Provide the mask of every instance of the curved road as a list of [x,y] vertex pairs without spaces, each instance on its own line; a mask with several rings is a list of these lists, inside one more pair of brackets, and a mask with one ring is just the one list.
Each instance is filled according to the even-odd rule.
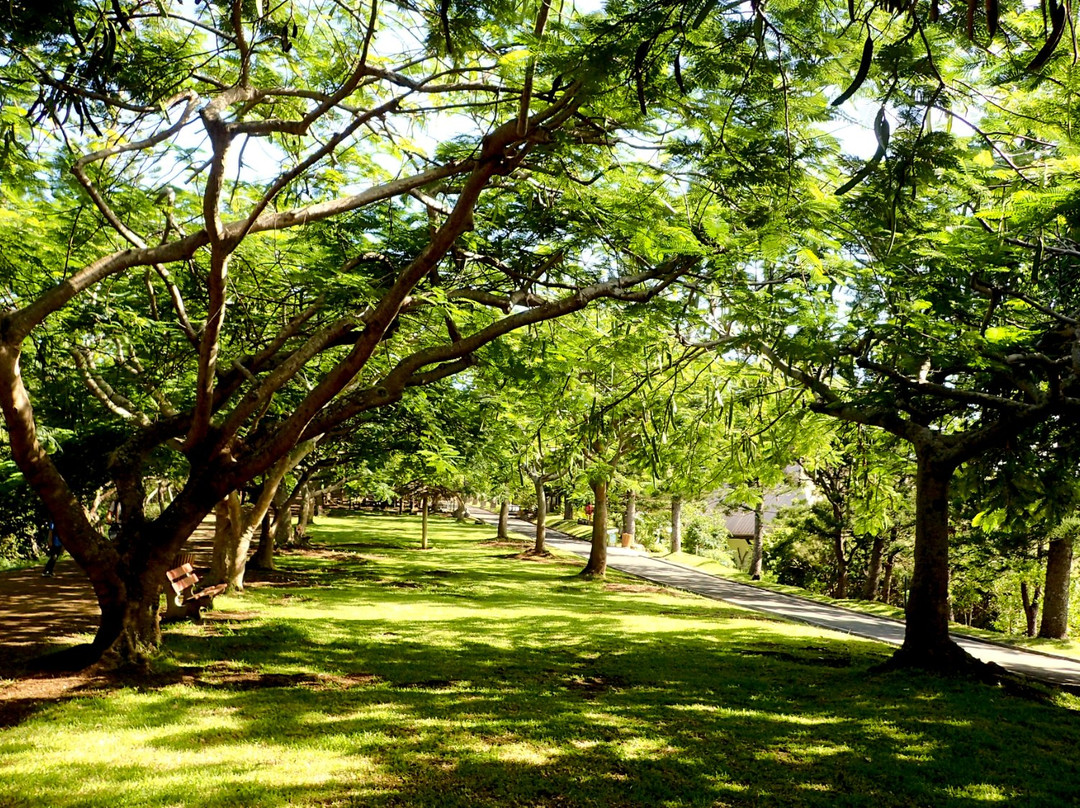
[[[902,622],[776,592],[723,578],[672,562],[647,556],[639,552],[618,547],[608,547],[608,566],[652,582],[672,586],[741,607],[897,646],[902,645],[905,629]],[[1012,672],[1057,685],[1080,688],[1080,661],[1006,646],[954,634],[953,639],[972,655],[981,660],[995,663]],[[589,543],[560,532],[548,529],[546,542],[549,546],[585,557],[589,556]],[[535,525],[512,517],[509,526],[516,532],[530,538],[535,535]],[[497,515],[471,505],[470,512],[476,518],[493,525],[497,524]]]

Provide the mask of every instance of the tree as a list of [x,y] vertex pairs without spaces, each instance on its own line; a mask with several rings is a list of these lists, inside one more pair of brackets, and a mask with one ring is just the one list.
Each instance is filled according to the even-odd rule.
[[[1012,445],[1028,430],[1068,414],[1078,376],[1071,350],[1075,338],[1062,307],[1060,277],[1035,281],[1021,270],[1020,256],[998,232],[987,232],[972,211],[972,196],[988,189],[972,189],[970,177],[979,167],[952,142],[911,135],[902,152],[903,174],[870,180],[893,190],[878,220],[867,216],[868,205],[880,205],[884,188],[870,189],[851,204],[849,225],[859,219],[869,226],[854,225],[861,258],[855,269],[838,259],[828,280],[815,285],[814,308],[827,309],[835,285],[846,280],[853,304],[844,319],[826,323],[804,308],[798,333],[767,336],[761,348],[774,364],[815,394],[813,409],[840,419],[881,428],[910,443],[917,459],[914,570],[907,610],[907,633],[895,662],[947,670],[970,664],[966,656],[949,638],[949,490],[955,469],[991,450]],[[895,196],[897,189],[919,186],[916,198]],[[933,165],[939,184],[923,185]]]
[[[469,367],[482,346],[515,329],[567,314],[601,298],[648,301],[699,261],[665,242],[623,274],[619,244],[607,244],[583,264],[566,245],[597,242],[573,221],[535,238],[510,200],[524,200],[550,219],[562,205],[587,206],[594,223],[608,181],[589,186],[551,177],[587,175],[586,166],[607,165],[618,130],[638,116],[611,88],[611,70],[572,52],[573,25],[544,32],[544,24],[509,12],[476,29],[454,27],[452,59],[432,40],[400,56],[409,14],[372,5],[363,18],[341,4],[265,8],[237,2],[201,6],[192,17],[150,9],[116,37],[116,70],[71,86],[54,79],[52,69],[78,50],[66,34],[36,47],[8,50],[5,87],[38,87],[61,100],[42,106],[31,162],[17,205],[5,204],[4,243],[15,244],[26,214],[48,223],[39,242],[7,253],[4,279],[16,303],[4,316],[0,356],[0,399],[15,460],[56,521],[68,549],[90,577],[102,611],[101,627],[84,660],[111,650],[135,662],[157,642],[156,597],[167,563],[214,504],[271,469],[297,445],[337,429],[362,413]],[[112,448],[110,473],[125,513],[115,544],[99,532],[40,436],[35,406],[33,339],[44,331],[69,334],[71,346],[93,346],[85,363],[89,377],[111,375],[115,382],[92,390],[96,403],[127,423],[127,437]],[[152,519],[143,508],[148,464],[161,453],[186,467],[186,480],[164,512]],[[432,149],[404,140],[400,131],[454,114],[463,134]],[[514,52],[521,29],[546,34],[535,52],[551,50],[552,60],[493,60],[484,54]],[[489,116],[492,100],[512,98],[514,107]],[[118,352],[108,333],[133,335]],[[75,28],[95,25],[80,9]],[[518,230],[522,240],[502,240],[501,233]],[[621,154],[622,177],[635,171]],[[168,53],[168,63],[143,58]],[[58,172],[72,164],[72,181]]]

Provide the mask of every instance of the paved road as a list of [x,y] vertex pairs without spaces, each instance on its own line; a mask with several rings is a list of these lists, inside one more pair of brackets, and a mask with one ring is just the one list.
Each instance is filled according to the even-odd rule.
[[[617,547],[608,547],[608,566],[650,581],[676,587],[738,606],[898,646],[904,641],[904,624],[898,621],[866,614],[733,581],[665,560],[653,558],[636,551]],[[1013,672],[1060,685],[1080,687],[1080,661],[1003,646],[953,634],[953,639],[976,658],[997,664]],[[546,543],[551,547],[588,557],[589,543],[549,528]],[[528,537],[535,536],[535,525],[519,519],[510,519],[511,529]],[[471,505],[472,516],[494,525],[498,516]]]

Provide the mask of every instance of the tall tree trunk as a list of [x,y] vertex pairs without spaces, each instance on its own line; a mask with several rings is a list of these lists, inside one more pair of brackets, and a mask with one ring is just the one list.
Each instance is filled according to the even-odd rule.
[[763,503],[759,503],[754,510],[754,532],[752,546],[752,555],[750,569],[750,574],[753,580],[761,580],[763,569],[763,532],[764,528],[763,511]]
[[243,591],[248,552],[257,522],[253,518],[256,512],[251,508],[247,509],[247,514],[241,504],[239,494],[233,491],[215,508],[216,524],[213,559],[210,581],[227,584],[226,592]]
[[264,519],[264,528],[260,533],[260,539],[255,553],[250,562],[251,566],[256,569],[267,570],[275,569],[274,555],[276,546],[279,540],[283,535],[288,536],[287,532],[291,519],[290,510],[288,506],[288,492],[279,485],[273,497],[272,507],[275,518],[271,522],[269,512]]
[[628,490],[626,496],[626,503],[623,521],[623,527],[622,532],[631,536],[632,542],[636,535],[636,493],[632,490]]
[[606,481],[590,483],[594,497],[594,508],[591,541],[591,550],[587,564],[580,574],[587,577],[601,577],[606,574],[607,548],[606,530],[608,509],[607,496],[608,485]]
[[427,495],[422,496],[422,522],[421,545],[421,549],[426,550],[428,549],[428,527],[429,501]]
[[547,503],[545,489],[545,485],[543,477],[537,477],[533,479],[536,498],[536,520],[535,541],[533,551],[534,554],[544,554],[545,550]]
[[1038,624],[1037,620],[1039,608],[1040,586],[1036,583],[1033,594],[1027,581],[1022,581],[1020,587],[1022,600],[1022,604],[1026,620],[1026,636],[1033,637],[1036,635]]
[[258,499],[248,508],[241,508],[239,495],[236,491],[230,492],[224,499],[225,507],[217,511],[227,519],[228,532],[215,534],[214,567],[212,581],[226,584],[226,592],[243,591],[248,552],[254,531],[266,516],[286,474],[314,448],[315,440],[308,440],[297,446],[290,452],[278,460],[267,472]]
[[1050,540],[1048,549],[1042,622],[1039,629],[1038,635],[1045,638],[1062,639],[1068,635],[1068,618],[1073,548],[1073,537]]
[[563,504],[563,520],[568,521],[573,520],[574,516],[573,504],[572,499],[569,493],[564,495]]
[[[886,539],[885,535],[879,531],[874,537],[867,569],[863,593],[863,599],[870,601],[876,600],[878,596],[882,567],[882,563]],[[895,538],[896,528],[891,528],[891,534]]]
[[671,500],[671,553],[680,553],[682,550],[682,528],[681,521],[682,499],[681,495],[674,495]]
[[497,536],[498,539],[509,539],[508,529],[509,507],[509,501],[505,499],[501,501],[499,513]]
[[[836,569],[836,580],[833,592],[833,596],[839,599],[847,598],[848,574],[848,567],[846,554],[844,530],[841,523],[833,532],[833,550]],[[834,520],[838,515],[837,510],[834,506]]]
[[915,539],[913,572],[906,610],[906,629],[904,643],[894,656],[891,664],[947,671],[954,671],[968,664],[971,659],[949,636],[949,488],[955,464],[935,457],[932,449],[917,448]]
[[316,506],[316,499],[309,485],[305,484],[302,489],[301,494],[301,504],[297,523],[295,528],[293,541],[297,544],[302,546],[307,544],[308,539],[307,534],[307,529],[312,519]]
[[[275,550],[287,544],[292,536],[293,530],[292,505],[295,501],[295,497],[287,497],[276,517],[273,526],[273,532],[271,548]],[[267,569],[273,569],[273,555],[270,559],[271,566]]]

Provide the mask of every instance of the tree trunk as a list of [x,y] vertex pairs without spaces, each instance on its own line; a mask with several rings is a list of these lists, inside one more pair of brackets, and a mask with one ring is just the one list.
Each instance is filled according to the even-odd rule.
[[1046,569],[1043,614],[1038,636],[1046,638],[1063,639],[1068,635],[1068,617],[1073,547],[1073,538],[1052,539],[1049,543]]
[[573,504],[571,496],[566,494],[563,501],[563,519],[570,522],[574,517]]
[[259,543],[250,563],[254,569],[271,570],[275,569],[274,557],[276,545],[283,532],[283,522],[287,527],[291,519],[288,504],[288,492],[279,485],[273,497],[272,506],[275,519],[271,522],[269,512],[264,518]]
[[754,510],[754,531],[752,549],[752,556],[750,570],[750,574],[753,580],[761,580],[763,569],[763,504],[759,503]]
[[917,451],[915,538],[913,573],[906,609],[906,629],[904,643],[894,656],[891,664],[951,672],[967,665],[971,659],[949,636],[949,487],[955,464],[934,457],[932,450]]
[[428,549],[428,526],[429,504],[428,498],[426,495],[422,497],[422,503],[421,507],[422,511],[422,522],[421,545],[421,549],[426,550]]
[[626,504],[623,521],[623,526],[622,533],[631,535],[631,541],[633,541],[636,535],[636,495],[633,490],[629,490],[626,495]]
[[293,541],[297,544],[302,546],[307,544],[308,539],[307,534],[307,529],[312,519],[316,506],[316,499],[311,490],[309,485],[305,484],[302,490],[301,497],[301,505],[298,517],[298,521],[295,528]]
[[[863,593],[863,599],[870,601],[876,600],[878,596],[882,567],[883,554],[886,542],[885,535],[879,532],[874,537],[867,569]],[[894,527],[891,534],[896,535]]]
[[547,503],[543,477],[538,477],[533,479],[536,498],[536,520],[535,541],[533,551],[534,554],[543,554],[545,550]]
[[681,495],[674,495],[671,500],[671,553],[680,553],[682,550],[682,534],[681,519],[682,499]]
[[590,555],[587,564],[580,574],[587,577],[603,577],[606,573],[607,549],[606,531],[608,506],[607,499],[607,493],[608,485],[606,481],[590,483],[594,497],[594,510],[593,517]]
[[1036,584],[1033,595],[1027,581],[1022,581],[1020,587],[1022,600],[1022,604],[1026,620],[1026,636],[1033,637],[1036,635],[1038,625],[1037,621],[1039,606],[1040,586]]
[[456,505],[452,515],[455,520],[462,521],[466,519],[468,514],[465,502],[464,497],[458,495]]
[[833,545],[834,559],[836,566],[836,580],[833,592],[834,598],[843,599],[847,598],[848,574],[848,567],[845,547],[844,532],[842,526],[836,528],[833,535]]
[[508,529],[509,505],[508,500],[502,500],[499,513],[497,539],[509,539]]
[[247,557],[255,527],[259,520],[256,509],[250,507],[245,509],[241,506],[239,494],[233,491],[215,508],[216,524],[213,559],[210,582],[226,584],[226,592],[242,592],[244,588],[244,576],[246,571]]

